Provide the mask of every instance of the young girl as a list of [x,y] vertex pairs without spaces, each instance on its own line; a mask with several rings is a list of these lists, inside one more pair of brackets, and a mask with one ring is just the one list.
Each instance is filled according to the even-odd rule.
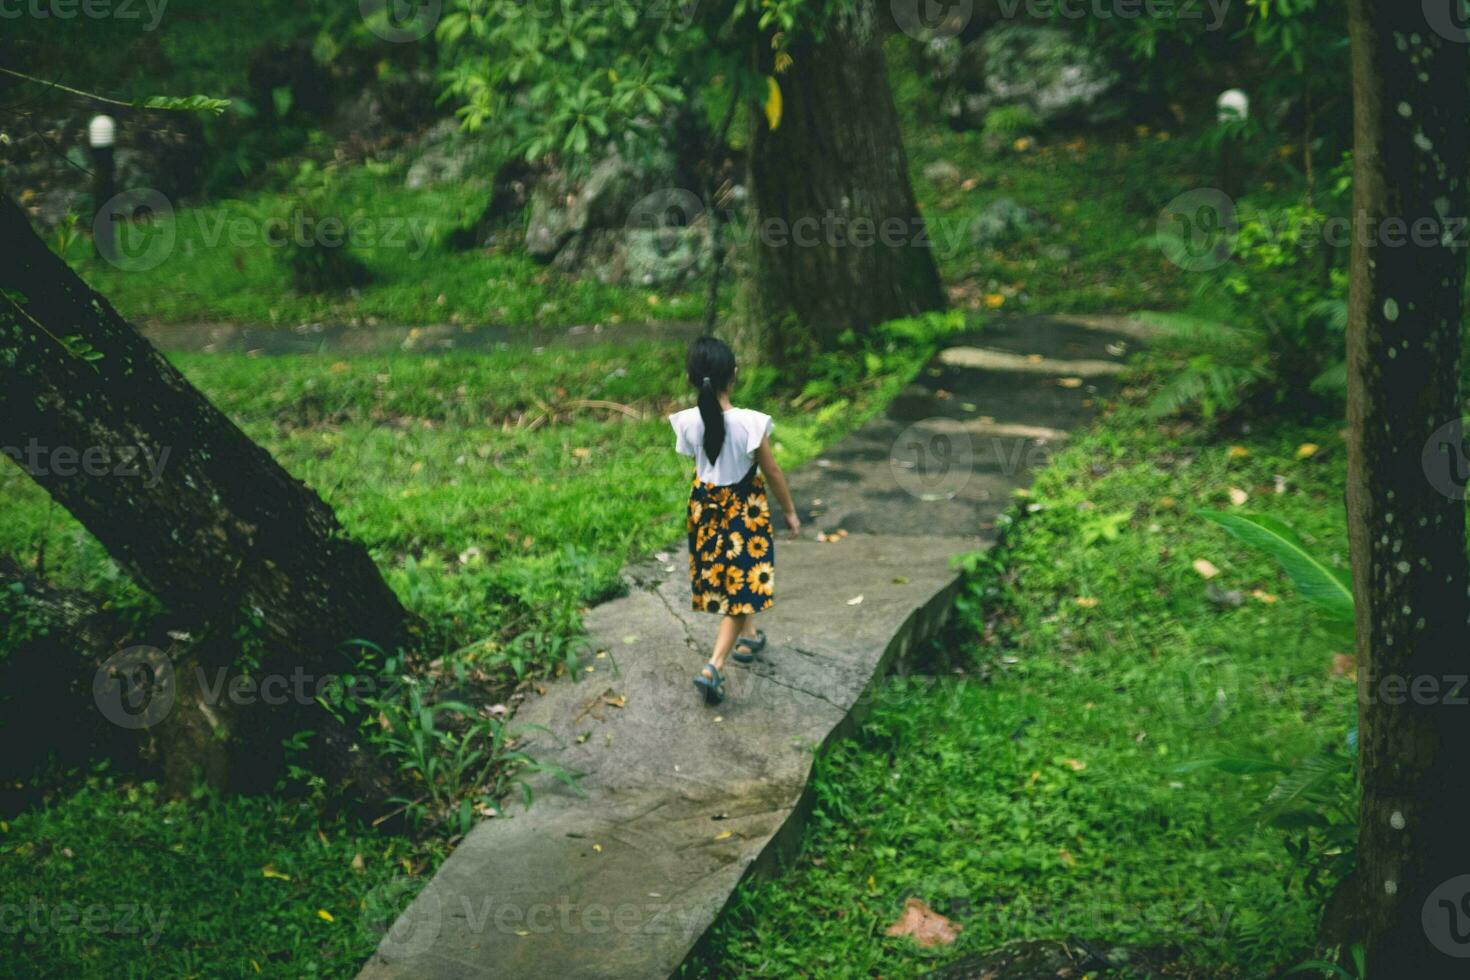
[[688,506],[687,524],[694,609],[723,616],[710,661],[693,681],[709,705],[719,704],[725,698],[723,668],[737,641],[743,648],[734,657],[748,663],[766,646],[764,633],[754,628],[754,616],[773,604],[775,551],[765,485],[768,479],[781,505],[793,538],[799,535],[801,525],[783,473],[774,459],[770,443],[772,417],[752,410],[732,407],[729,396],[737,374],[734,355],[727,345],[714,337],[701,337],[691,344],[685,365],[689,379],[698,392],[698,407],[670,415],[678,453],[695,459],[696,469]]

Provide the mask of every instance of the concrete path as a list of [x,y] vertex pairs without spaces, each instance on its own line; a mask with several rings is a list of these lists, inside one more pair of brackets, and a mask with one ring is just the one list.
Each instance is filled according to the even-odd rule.
[[948,614],[956,581],[950,558],[990,545],[995,519],[1070,430],[1086,423],[1138,335],[1130,321],[1009,318],[953,343],[879,416],[792,479],[809,531],[802,541],[777,540],[777,605],[760,619],[772,643],[763,658],[749,668],[731,665],[728,702],[716,710],[702,706],[690,681],[706,657],[716,618],[691,611],[683,549],[628,569],[629,595],[593,609],[586,625],[598,656],[584,674],[524,703],[516,717],[532,756],[583,774],[581,797],[546,777],[536,779],[534,805],[478,824],[382,940],[359,980],[479,978],[665,978],[690,956],[742,878],[790,852],[800,840],[814,753],[856,729],[867,709],[870,690],[890,666],[934,634]]

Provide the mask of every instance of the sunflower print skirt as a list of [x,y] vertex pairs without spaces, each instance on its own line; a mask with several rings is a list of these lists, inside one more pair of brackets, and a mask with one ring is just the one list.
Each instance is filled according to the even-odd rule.
[[696,476],[690,494],[686,526],[688,531],[693,609],[720,615],[755,614],[773,605],[775,551],[764,481],[754,465],[738,483],[723,486],[702,482]]

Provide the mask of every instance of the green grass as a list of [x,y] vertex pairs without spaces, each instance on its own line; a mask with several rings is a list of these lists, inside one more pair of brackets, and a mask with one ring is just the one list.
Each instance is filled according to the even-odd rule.
[[[1341,741],[1352,720],[1353,684],[1331,673],[1333,647],[1313,608],[1295,596],[1279,568],[1194,514],[1200,508],[1228,509],[1231,486],[1251,494],[1244,507],[1285,518],[1337,565],[1345,565],[1342,444],[1331,428],[1263,432],[1239,442],[1245,456],[1192,430],[1163,431],[1129,411],[1081,439],[1040,476],[995,560],[979,562],[946,656],[962,673],[889,680],[859,739],[839,746],[817,766],[817,806],[797,860],[782,876],[742,888],[714,943],[715,975],[914,976],[945,961],[1017,938],[1077,938],[1108,946],[1173,947],[1184,975],[1253,977],[1307,958],[1318,904],[1284,885],[1291,864],[1279,835],[1254,826],[1253,814],[1271,779],[1177,770],[1182,763],[1228,754],[1291,762]],[[928,950],[884,934],[911,895],[964,925],[955,945]],[[1215,583],[1245,596],[1239,608],[1216,606],[1194,565],[1201,558],[1218,567]],[[1325,449],[1302,461],[1295,450],[1307,441]]]
[[99,776],[55,805],[33,809],[0,826],[0,963],[8,976],[126,978],[351,977],[373,949],[395,910],[400,910],[437,866],[443,847],[424,847],[354,822],[322,820],[311,806],[263,797],[201,798],[183,802],[162,800],[150,784],[131,785]]
[[490,170],[452,185],[415,191],[404,188],[402,160],[343,171],[311,194],[311,212],[317,220],[336,219],[337,227],[301,221],[302,234],[334,241],[354,227],[348,251],[366,266],[372,278],[358,290],[312,294],[293,291],[282,248],[265,238],[285,218],[294,229],[303,197],[290,189],[258,190],[194,207],[176,203],[173,219],[138,228],[133,255],[160,256],[157,266],[117,268],[93,256],[85,236],[58,250],[126,316],[167,321],[223,321],[290,326],[306,322],[544,326],[699,319],[703,312],[702,289],[669,290],[603,285],[594,276],[571,277],[542,266],[519,249],[456,251],[444,239],[457,228],[474,223],[490,197]]

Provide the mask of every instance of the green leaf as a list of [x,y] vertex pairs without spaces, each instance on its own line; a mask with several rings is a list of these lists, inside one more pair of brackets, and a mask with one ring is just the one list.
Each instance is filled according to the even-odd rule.
[[143,103],[143,108],[177,111],[208,111],[218,114],[230,105],[230,100],[212,98],[201,95],[185,97],[153,96]]
[[1339,622],[1354,622],[1354,599],[1349,578],[1345,572],[1331,567],[1311,552],[1297,534],[1284,522],[1266,515],[1224,513],[1211,510],[1201,510],[1200,515],[1219,524],[1237,539],[1274,557],[1283,567],[1304,598],[1316,604]]

